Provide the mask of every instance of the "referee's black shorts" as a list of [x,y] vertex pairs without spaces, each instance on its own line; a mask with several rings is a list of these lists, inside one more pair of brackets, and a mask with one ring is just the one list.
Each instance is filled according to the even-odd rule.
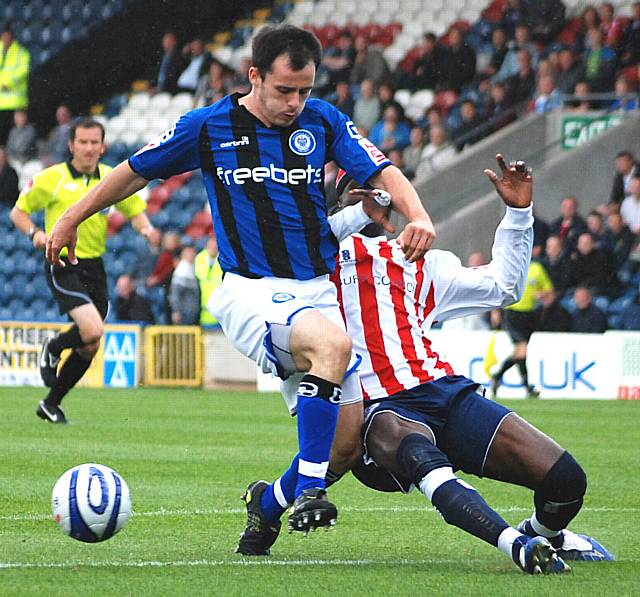
[[74,308],[93,302],[103,319],[107,316],[109,301],[107,279],[102,258],[78,259],[78,265],[73,265],[64,257],[65,267],[56,266],[45,263],[45,268],[48,284],[57,303],[61,314],[65,314]]
[[510,309],[505,309],[503,313],[503,328],[507,331],[514,343],[529,342],[530,338],[536,327],[536,318],[535,311],[525,312],[517,311]]

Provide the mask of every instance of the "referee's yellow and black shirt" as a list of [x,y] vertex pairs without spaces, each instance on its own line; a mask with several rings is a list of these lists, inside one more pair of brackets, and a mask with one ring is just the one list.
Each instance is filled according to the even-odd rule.
[[[84,174],[76,170],[70,161],[53,165],[36,175],[21,192],[16,204],[18,208],[29,214],[45,209],[45,230],[50,232],[67,209],[79,201],[113,169],[109,166],[100,163],[93,174]],[[108,229],[109,208],[95,214],[80,224],[78,231],[78,240],[76,250],[76,256],[81,259],[97,258],[105,254]],[[143,212],[147,204],[137,193],[117,203],[114,207],[129,219]],[[61,255],[66,255],[66,248]]]
[[537,305],[538,294],[542,292],[547,292],[554,289],[553,283],[543,265],[536,261],[532,261],[530,265],[526,286],[522,297],[520,301],[506,308],[514,311],[530,313],[534,311]]

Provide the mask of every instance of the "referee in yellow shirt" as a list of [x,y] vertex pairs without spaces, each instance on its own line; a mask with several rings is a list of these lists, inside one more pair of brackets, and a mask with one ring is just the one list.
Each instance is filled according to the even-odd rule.
[[[94,214],[78,228],[77,266],[64,259],[65,267],[45,265],[49,286],[62,314],[68,314],[75,324],[44,343],[40,357],[40,372],[44,382],[50,389],[46,398],[40,402],[36,415],[53,423],[66,423],[66,417],[60,406],[62,399],[84,375],[97,351],[104,331],[103,321],[108,311],[108,287],[102,257],[106,250],[108,210]],[[35,248],[45,249],[47,234],[66,210],[79,201],[111,171],[110,167],[98,162],[105,151],[103,126],[95,120],[84,118],[72,124],[69,144],[72,157],[70,161],[53,165],[36,175],[22,191],[11,213],[11,218],[17,228],[31,239]],[[115,208],[128,217],[136,230],[148,239],[152,227],[145,213],[146,204],[139,195],[135,194],[115,204]],[[45,230],[40,230],[33,223],[30,214],[45,209]],[[65,348],[74,350],[58,373],[60,355]]]
[[492,378],[492,393],[495,398],[503,376],[513,365],[517,366],[529,398],[537,398],[540,394],[529,382],[526,361],[528,344],[530,337],[535,330],[536,324],[536,309],[538,297],[543,293],[553,290],[553,284],[545,268],[538,261],[532,261],[530,265],[526,287],[520,301],[506,308],[503,313],[503,329],[508,332],[514,344],[514,353],[504,361],[499,370]]

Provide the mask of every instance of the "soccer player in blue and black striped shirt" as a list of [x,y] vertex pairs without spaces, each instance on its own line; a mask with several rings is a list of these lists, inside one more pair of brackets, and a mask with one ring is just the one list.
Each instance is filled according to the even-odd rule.
[[[290,502],[289,528],[302,531],[334,523],[338,510],[326,499],[325,478],[341,402],[353,406],[348,416],[340,417],[350,432],[340,434],[347,439],[334,454],[336,473],[346,469],[359,452],[358,435],[362,419],[361,394],[349,338],[340,315],[335,288],[327,278],[334,268],[338,242],[328,223],[323,185],[324,165],[334,160],[356,180],[391,193],[395,207],[408,221],[400,240],[408,261],[420,259],[436,237],[430,220],[411,184],[371,142],[361,136],[352,122],[328,102],[309,98],[321,58],[321,46],[313,34],[293,26],[265,27],[254,37],[249,77],[253,88],[247,96],[231,95],[213,105],[187,113],[159,139],[140,150],[65,215],[52,232],[47,249],[48,260],[58,264],[60,248],[67,247],[73,263],[76,228],[85,218],[143,187],[150,179],[163,178],[199,168],[203,171],[225,278],[208,305],[235,346],[260,366],[284,379],[299,371],[306,372],[299,385],[297,403],[299,451],[288,471],[273,484],[253,483],[245,496],[250,520],[238,550],[244,553],[268,553],[272,540],[257,532],[269,528],[274,541],[280,528],[280,516]],[[363,207],[351,211],[351,232],[357,231],[370,220]],[[262,510],[263,495],[276,498],[281,509]]]

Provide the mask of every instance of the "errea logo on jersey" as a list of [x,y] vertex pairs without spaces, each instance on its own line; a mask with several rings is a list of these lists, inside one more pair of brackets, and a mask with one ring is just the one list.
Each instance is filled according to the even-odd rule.
[[357,141],[359,145],[363,148],[371,160],[375,165],[379,165],[386,161],[387,159],[384,153],[375,146],[371,141],[359,134],[357,127],[353,122],[353,121],[348,120],[345,125],[348,133],[350,137]]
[[229,187],[231,184],[242,185],[248,180],[258,183],[261,183],[268,179],[281,184],[297,185],[301,183],[310,184],[320,183],[322,180],[323,170],[310,165],[305,168],[294,168],[288,170],[284,168],[278,168],[273,163],[268,166],[260,166],[252,168],[243,167],[234,169],[226,169],[219,167],[215,170],[219,179]]

